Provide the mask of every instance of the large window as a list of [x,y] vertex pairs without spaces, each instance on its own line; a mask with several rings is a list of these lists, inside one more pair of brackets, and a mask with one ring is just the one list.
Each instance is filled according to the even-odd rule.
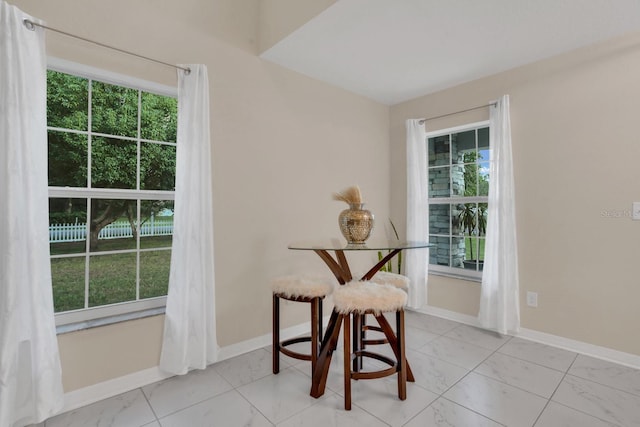
[[49,68],[47,75],[48,164],[49,188],[49,231],[54,304],[58,324],[131,312],[164,305],[168,288],[173,222],[177,120],[177,102],[174,89],[109,74],[102,77],[100,72],[67,65]]
[[430,271],[479,278],[483,268],[487,218],[489,180],[489,132],[488,121],[427,134],[428,154],[429,226],[430,242],[437,246],[430,250]]

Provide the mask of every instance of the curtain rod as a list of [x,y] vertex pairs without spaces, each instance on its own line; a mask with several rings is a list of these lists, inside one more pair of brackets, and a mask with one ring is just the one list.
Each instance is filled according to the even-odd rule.
[[457,114],[475,110],[488,107],[497,105],[497,102],[492,102],[487,104],[473,107],[466,109],[454,112],[428,118],[419,120],[419,124],[423,124],[427,121],[445,117]]
[[23,22],[24,26],[29,30],[34,31],[36,26],[48,30],[70,37],[77,39],[103,47],[140,58],[149,61],[153,62],[185,71],[189,75],[192,69],[179,66],[158,60],[144,56],[118,48],[98,42],[79,36],[34,22],[28,19],[24,19]]

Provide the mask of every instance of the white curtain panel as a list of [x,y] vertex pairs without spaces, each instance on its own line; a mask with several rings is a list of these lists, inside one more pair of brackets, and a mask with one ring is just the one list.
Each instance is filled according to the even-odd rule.
[[504,334],[518,332],[520,324],[519,307],[519,283],[517,249],[515,203],[509,104],[509,96],[504,94],[490,110],[490,142],[491,146],[490,183],[488,199],[488,214],[485,250],[485,256],[479,315],[479,320],[482,327]]
[[[411,119],[406,121],[407,176],[407,240],[428,241],[429,217],[427,178],[427,162],[426,133],[425,126],[421,124],[419,119]],[[412,308],[420,308],[427,304],[427,281],[429,253],[429,249],[411,249],[404,252],[405,268],[405,274],[410,280],[408,300],[408,306]]]
[[178,69],[178,124],[174,230],[169,285],[160,368],[173,374],[185,374],[191,369],[202,369],[217,360],[218,349],[216,333],[214,268],[212,186],[212,164],[209,121],[209,87],[207,69],[205,65],[181,65],[191,69],[190,74]]
[[0,313],[0,426],[20,426],[40,422],[61,410],[63,405],[63,393],[60,363],[54,316],[48,233],[48,202],[46,106],[46,61],[44,35],[42,29],[28,30],[23,24],[23,19],[40,22],[5,2],[0,0],[0,201]]

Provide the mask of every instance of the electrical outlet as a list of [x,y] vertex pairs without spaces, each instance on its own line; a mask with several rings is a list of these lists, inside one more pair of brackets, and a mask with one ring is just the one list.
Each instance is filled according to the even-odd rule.
[[640,220],[640,202],[633,202],[632,207],[632,219],[635,220]]
[[538,303],[538,295],[536,292],[532,292],[528,291],[527,294],[527,305],[531,307],[537,307]]

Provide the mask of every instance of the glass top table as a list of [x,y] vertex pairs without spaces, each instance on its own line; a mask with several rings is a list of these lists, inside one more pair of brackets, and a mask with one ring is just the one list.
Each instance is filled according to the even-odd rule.
[[[425,241],[411,241],[392,239],[370,239],[361,244],[348,244],[344,239],[336,238],[326,238],[328,239],[306,240],[290,243],[287,247],[292,250],[311,250],[318,254],[336,277],[340,284],[345,284],[353,279],[344,251],[387,251],[386,255],[363,276],[359,279],[364,280],[369,280],[390,260],[403,250],[426,248],[435,246]],[[331,255],[328,251],[334,251],[335,257]]]
[[429,242],[419,241],[408,241],[393,239],[371,239],[361,244],[348,244],[344,239],[336,238],[327,239],[305,240],[294,242],[288,245],[288,248],[294,250],[338,250],[342,251],[375,250],[395,250],[425,248],[435,246]]

